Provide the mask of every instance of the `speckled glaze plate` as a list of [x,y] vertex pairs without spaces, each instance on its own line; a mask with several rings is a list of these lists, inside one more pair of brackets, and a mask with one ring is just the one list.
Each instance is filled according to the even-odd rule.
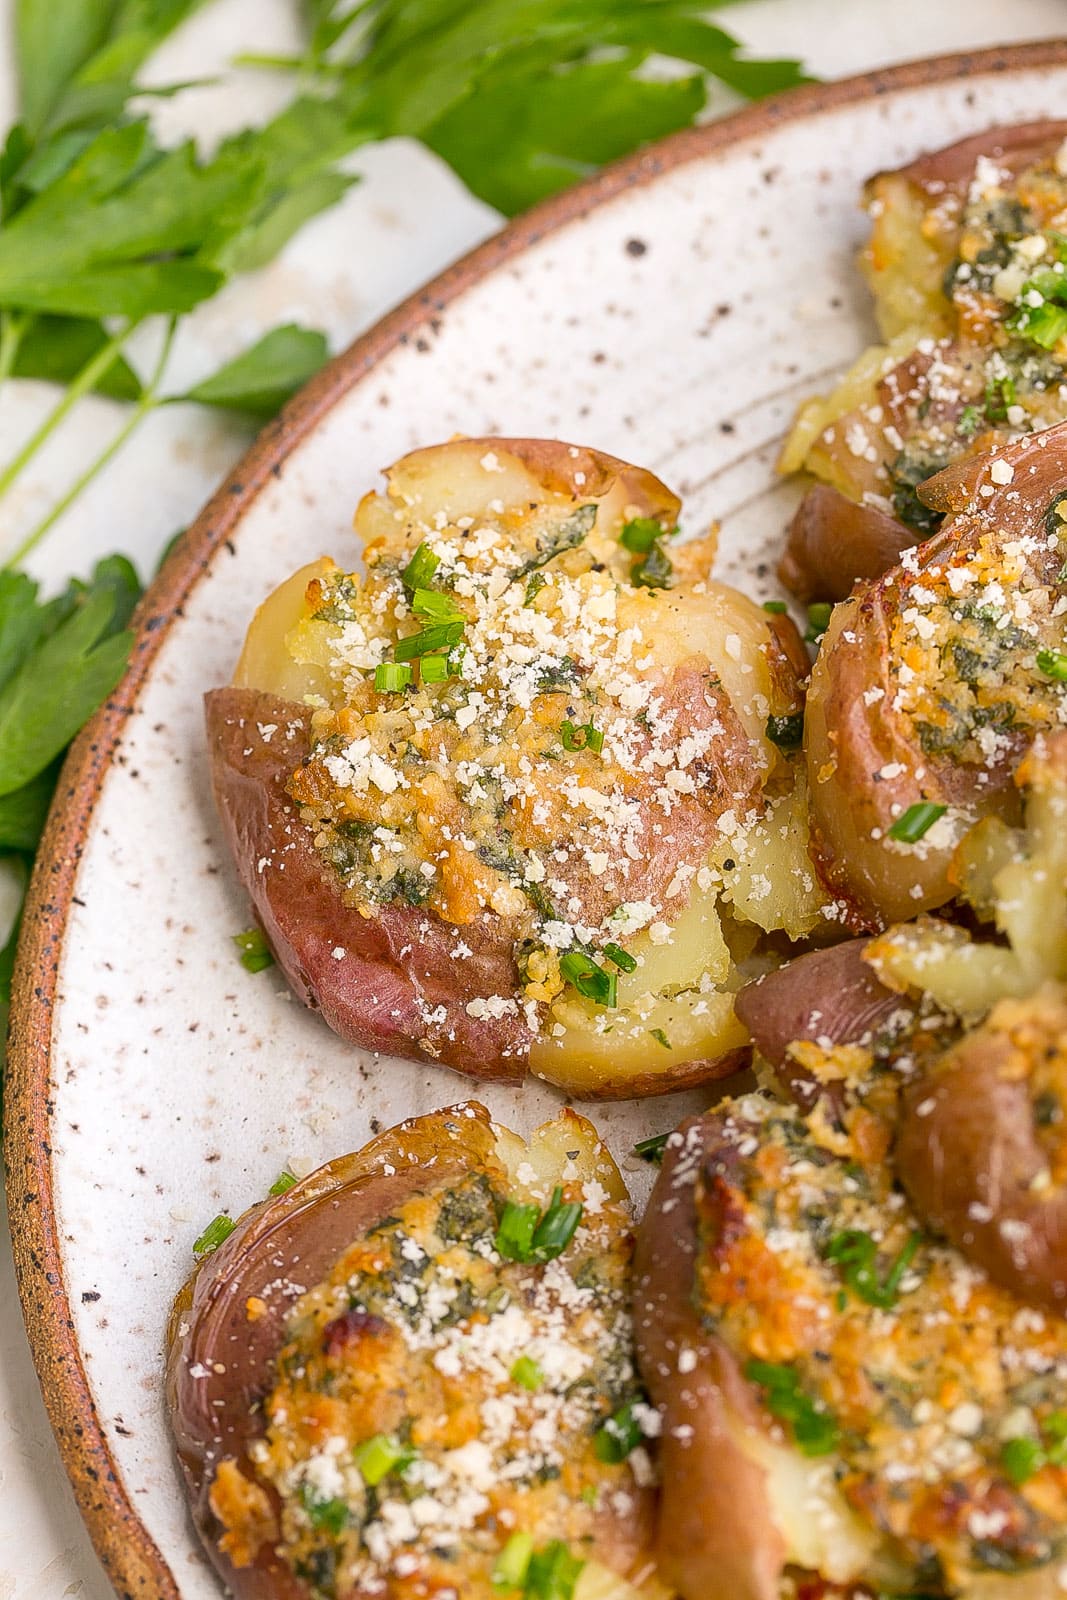
[[[252,1204],[289,1159],[316,1163],[360,1146],[375,1127],[464,1098],[470,1086],[449,1072],[359,1054],[294,1003],[272,971],[252,978],[236,962],[230,936],[250,920],[211,807],[202,732],[202,692],[228,679],[251,611],[283,575],[325,551],[356,563],[351,510],[385,465],[409,449],[464,432],[555,436],[602,448],[655,470],[685,497],[688,526],[722,521],[719,574],[765,599],[793,490],[774,480],[775,451],[797,401],[828,382],[874,333],[851,258],[864,229],[856,195],[867,174],[992,123],[1060,114],[1067,95],[1067,41],[923,63],[799,92],[666,142],[532,213],[457,265],[336,360],[265,434],[186,536],[144,602],[131,672],[72,752],[35,877],[17,973],[6,1125],[9,1196],[25,1314],[46,1401],[87,1525],[120,1594],[162,1600],[216,1600],[220,1590],[194,1540],[171,1452],[161,1393],[167,1307],[191,1264],[191,1242],[214,1212]],[[600,1107],[595,1117],[617,1152],[707,1099],[693,1094],[651,1104]],[[524,1130],[552,1112],[554,1092],[538,1084],[481,1092],[494,1114]]]

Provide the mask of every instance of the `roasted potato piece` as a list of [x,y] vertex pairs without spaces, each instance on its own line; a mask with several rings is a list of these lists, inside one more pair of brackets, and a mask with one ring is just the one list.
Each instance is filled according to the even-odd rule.
[[[748,1045],[731,1005],[752,929],[802,936],[818,923],[824,893],[809,861],[805,812],[795,801],[803,651],[792,625],[708,577],[714,542],[669,545],[680,503],[653,475],[601,454],[550,441],[477,439],[414,453],[389,471],[387,493],[367,496],[356,513],[368,570],[362,577],[320,560],[286,582],[256,614],[231,687],[207,697],[215,795],[239,870],[290,983],[343,1036],[370,1048],[439,1061],[475,1076],[520,1080],[527,1070],[584,1096],[649,1094],[707,1080],[734,1068]],[[755,892],[773,862],[773,894]]]
[[[807,702],[805,744],[812,813],[813,852],[828,884],[840,894],[854,928],[876,928],[945,903],[954,893],[948,872],[953,850],[966,829],[988,812],[1014,815],[1013,769],[1038,732],[1059,725],[1067,704],[1057,665],[1062,656],[1067,540],[1059,510],[1067,505],[1067,424],[972,463],[957,465],[922,488],[925,500],[949,516],[941,532],[880,579],[835,608],[816,663]],[[916,805],[939,807],[932,824],[909,842]]]
[[684,1127],[669,1140],[664,1166],[639,1233],[635,1265],[635,1322],[641,1372],[663,1416],[660,1572],[686,1600],[779,1600],[788,1568],[800,1593],[811,1580],[886,1594],[1053,1600],[1067,1539],[1067,1486],[1058,1465],[1060,1365],[1067,1357],[1067,1324],[1030,1315],[1014,1296],[966,1270],[957,1253],[928,1240],[896,1189],[885,1158],[891,1130],[855,1112],[846,1135],[830,1135],[820,1117],[747,1095]]
[[[801,410],[780,461],[782,471],[806,470],[839,492],[834,496],[811,489],[797,512],[781,574],[787,585],[812,598],[841,599],[851,581],[884,572],[900,549],[935,532],[940,516],[916,494],[917,486],[953,461],[1059,423],[1067,411],[1061,379],[1067,348],[1067,294],[1061,230],[1067,211],[1067,122],[1043,122],[989,131],[872,179],[864,192],[873,232],[861,258],[887,344],[867,350],[831,395],[808,402]],[[900,523],[896,550],[886,520]]]
[[653,1467],[636,1420],[642,1413],[632,1358],[628,1276],[631,1245],[625,1190],[613,1162],[589,1123],[568,1110],[525,1143],[493,1125],[482,1106],[462,1105],[405,1123],[249,1212],[216,1252],[204,1260],[175,1308],[167,1382],[176,1440],[198,1530],[219,1573],[237,1600],[320,1600],[327,1596],[399,1600],[449,1592],[484,1600],[522,1584],[526,1564],[556,1560],[575,1579],[574,1600],[666,1600],[650,1566]]

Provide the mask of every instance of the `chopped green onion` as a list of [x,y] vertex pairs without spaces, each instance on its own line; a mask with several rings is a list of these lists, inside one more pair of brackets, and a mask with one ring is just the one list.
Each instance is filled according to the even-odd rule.
[[370,1487],[376,1486],[392,1473],[400,1474],[415,1460],[415,1452],[391,1435],[378,1434],[360,1445],[353,1451],[353,1459],[365,1483]]
[[649,553],[659,538],[663,536],[665,531],[656,519],[644,517],[638,517],[625,523],[619,534],[619,542],[628,550],[635,554],[645,555]]
[[838,1429],[832,1415],[801,1390],[799,1376],[792,1367],[750,1359],[744,1368],[745,1378],[763,1388],[766,1405],[773,1416],[790,1425],[796,1442],[803,1454],[810,1456],[824,1455],[835,1449],[838,1441]]
[[424,543],[420,543],[402,575],[402,582],[407,589],[414,591],[425,588],[431,580],[440,564],[440,558]]
[[878,1246],[873,1236],[862,1230],[845,1230],[832,1236],[826,1249],[826,1259],[840,1266],[846,1283],[865,1303],[887,1310],[896,1304],[901,1282],[920,1244],[922,1236],[919,1232],[911,1234],[890,1266],[884,1280],[880,1279],[878,1271]]
[[525,1582],[534,1546],[533,1536],[524,1532],[517,1532],[511,1536],[500,1553],[492,1572],[492,1585],[499,1589],[521,1589]]
[[412,596],[411,607],[414,615],[432,622],[450,622],[458,620],[465,620],[463,612],[455,603],[450,595],[426,588],[416,588]]
[[594,1437],[594,1451],[597,1459],[603,1463],[622,1463],[643,1440],[642,1430],[634,1417],[632,1403],[621,1408],[598,1429]]
[[565,980],[569,982],[585,997],[608,1008],[614,1008],[617,1004],[617,978],[615,974],[609,973],[586,955],[576,949],[565,953],[560,959],[560,971]]
[[300,1491],[300,1499],[309,1521],[314,1529],[339,1537],[349,1522],[350,1512],[346,1501],[338,1497],[322,1498],[316,1495],[305,1482]]
[[465,628],[464,619],[429,626],[415,634],[399,640],[395,652],[398,661],[410,661],[438,651],[448,650],[460,642]]
[[644,557],[633,566],[631,573],[631,581],[635,586],[656,589],[668,587],[673,573],[673,566],[669,558],[658,543],[655,543]]
[[944,815],[947,809],[947,805],[928,802],[917,802],[906,809],[887,831],[887,837],[897,842],[914,843],[921,839],[939,818]]
[[532,1392],[541,1388],[544,1382],[544,1374],[538,1363],[531,1357],[527,1355],[522,1355],[515,1362],[510,1370],[510,1375],[513,1381],[525,1389]]
[[274,965],[274,958],[262,930],[258,927],[252,927],[232,937],[232,941],[240,951],[240,960],[243,967],[250,973],[257,973]]
[[1009,320],[1009,327],[1043,349],[1052,350],[1067,333],[1067,308],[1047,301],[1035,307],[1022,305]]
[[378,665],[375,670],[374,685],[375,691],[381,693],[390,693],[403,691],[413,680],[413,669],[409,664],[400,662],[385,662]]
[[531,1557],[527,1570],[523,1593],[526,1600],[573,1600],[574,1590],[585,1563],[571,1554],[567,1544],[555,1539]]
[[779,615],[786,614],[788,610],[787,604],[783,601],[779,600],[771,600],[763,602],[762,609],[766,612],[773,615]]
[[638,963],[635,958],[616,943],[609,943],[604,946],[603,955],[622,971],[626,973],[631,973],[636,970]]
[[1025,1437],[1016,1437],[1005,1442],[1000,1453],[1000,1463],[1005,1473],[1012,1483],[1017,1487],[1022,1485],[1047,1463],[1046,1453],[1038,1441]]
[[991,421],[1006,420],[1008,408],[1016,402],[1016,390],[1014,380],[1008,376],[987,382],[985,393],[984,407],[987,418]]
[[449,657],[447,653],[424,655],[420,662],[420,683],[424,685],[443,682],[456,675]]
[[1067,681],[1067,653],[1056,650],[1042,650],[1037,653],[1037,666],[1042,673],[1056,681],[1063,682]]
[[666,1132],[648,1138],[635,1144],[633,1148],[633,1154],[653,1165],[661,1165],[670,1134]]
[[804,719],[802,712],[783,716],[773,716],[767,719],[766,730],[767,739],[781,749],[797,749],[803,743]]
[[203,1256],[213,1252],[235,1231],[236,1223],[227,1214],[218,1214],[207,1226],[193,1244],[193,1253],[197,1256]]
[[507,1201],[502,1211],[495,1242],[498,1253],[505,1259],[543,1264],[560,1256],[570,1243],[581,1219],[583,1208],[580,1203],[564,1203],[562,1186],[554,1189],[551,1204],[542,1216],[535,1205]]
[[976,433],[981,423],[982,415],[978,407],[970,403],[963,408],[957,423],[957,434],[968,439]]
[[671,1050],[672,1046],[667,1035],[663,1029],[658,1027],[650,1030],[651,1036],[665,1049]]
[[830,602],[814,602],[807,607],[808,628],[804,636],[805,641],[812,644],[817,644],[825,633],[829,625],[832,616],[833,606]]
[[273,1197],[277,1197],[289,1191],[298,1181],[295,1175],[285,1168],[278,1176],[269,1188],[268,1194]]
[[571,753],[586,749],[598,754],[603,750],[604,734],[591,722],[578,726],[568,720],[560,724],[561,741],[565,750]]

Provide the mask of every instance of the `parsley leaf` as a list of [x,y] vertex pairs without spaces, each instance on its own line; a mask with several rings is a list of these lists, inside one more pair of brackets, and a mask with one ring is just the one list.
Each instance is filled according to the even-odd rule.
[[181,396],[173,398],[221,408],[243,411],[265,419],[275,414],[296,391],[321,368],[330,353],[323,333],[288,324],[271,331],[247,350]]
[[[108,342],[109,336],[100,322],[86,318],[42,315],[33,319],[20,339],[11,376],[43,380],[58,384],[68,384]],[[142,385],[136,373],[120,355],[116,357],[94,385],[96,391],[113,399],[133,401],[139,397]]]

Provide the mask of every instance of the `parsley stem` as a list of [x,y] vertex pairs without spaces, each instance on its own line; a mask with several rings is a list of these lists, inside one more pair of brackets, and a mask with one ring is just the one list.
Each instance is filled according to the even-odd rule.
[[30,436],[0,474],[0,496],[6,493],[41,447],[81,398],[91,391],[116,360],[137,324],[137,320],[131,320],[96,352],[67,386],[61,399]]
[[0,384],[6,381],[12,374],[22,340],[31,320],[28,315],[3,311],[0,315]]
[[[51,508],[45,516],[27,535],[3,564],[5,569],[19,565],[56,523],[70,506],[119,452],[147,415],[159,405],[158,391],[170,353],[178,318],[171,316],[155,370],[121,429]],[[112,360],[118,352],[117,347],[112,353]]]

